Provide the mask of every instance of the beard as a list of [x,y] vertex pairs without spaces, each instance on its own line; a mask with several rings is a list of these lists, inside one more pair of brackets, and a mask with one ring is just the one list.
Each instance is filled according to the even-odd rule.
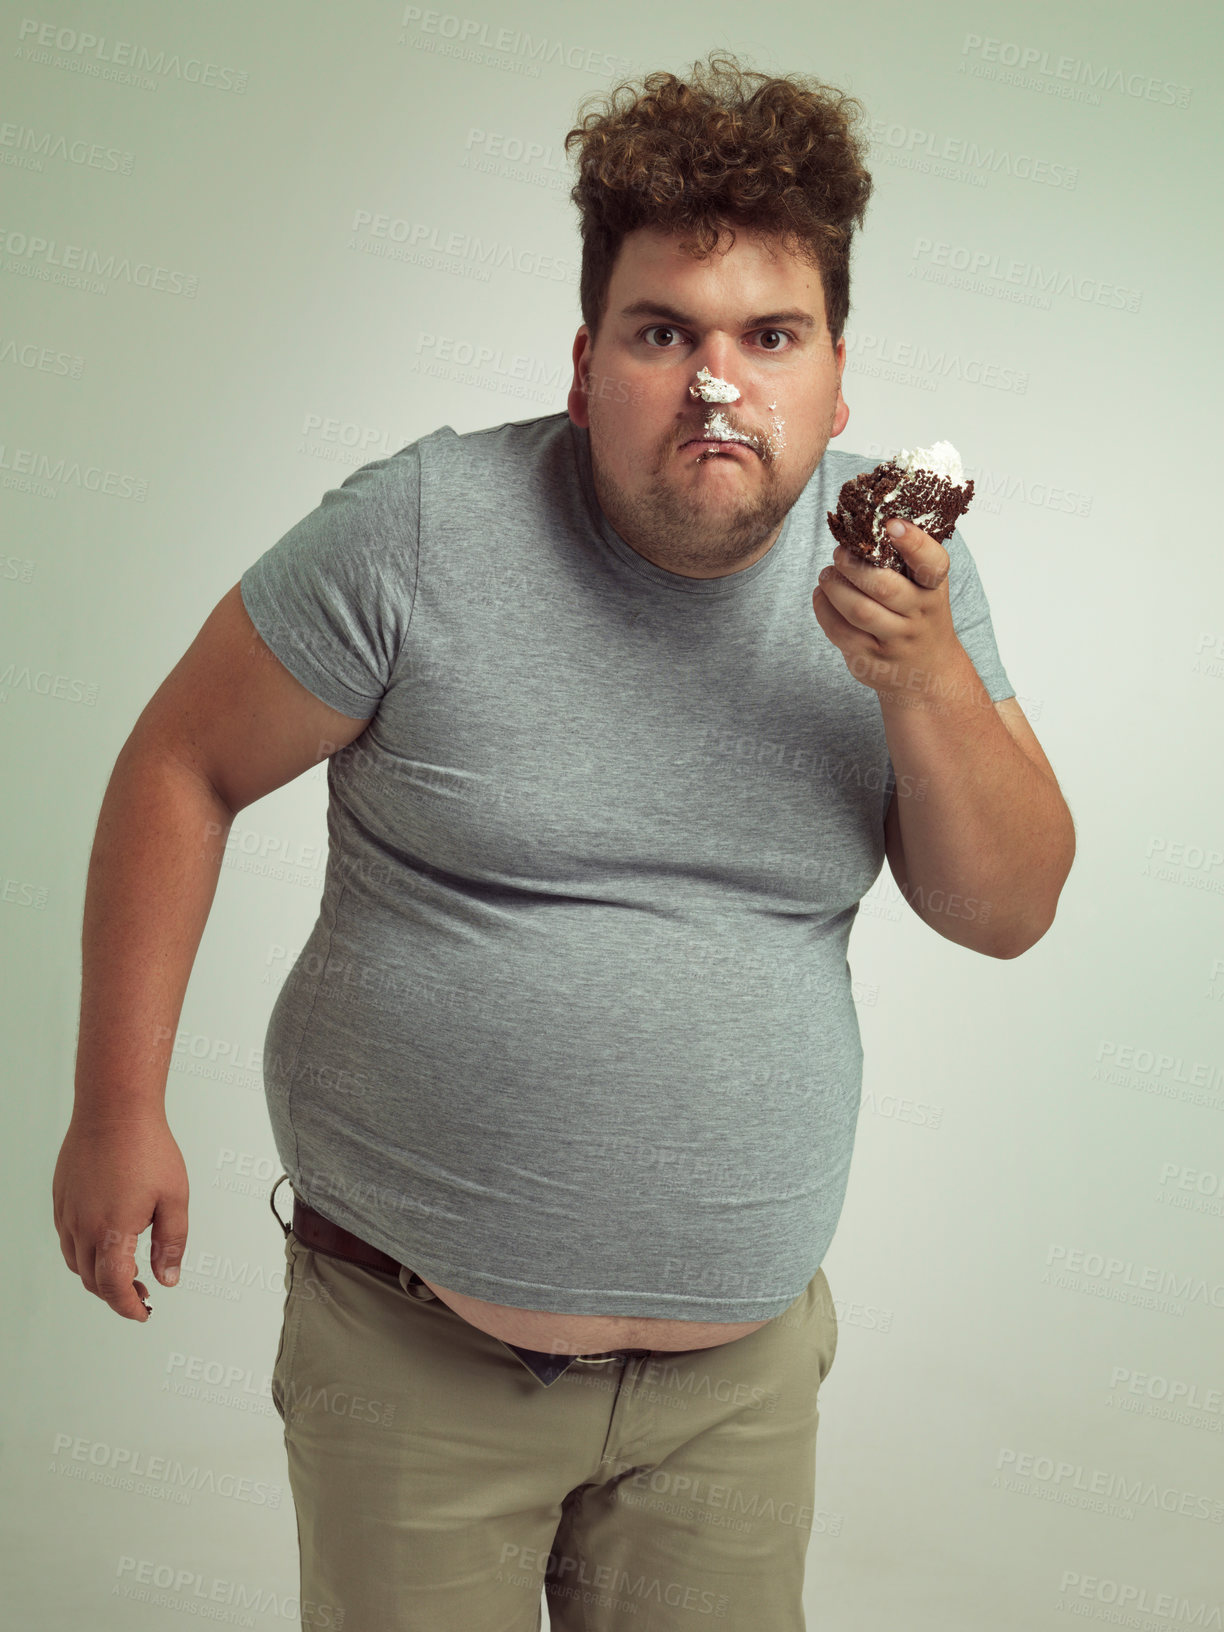
[[[596,414],[592,411],[589,440],[593,476],[598,502],[617,533],[638,553],[667,570],[686,576],[722,576],[742,569],[765,552],[765,546],[793,506],[819,462],[823,448],[807,468],[794,469],[788,480],[768,446],[746,456],[762,466],[759,474],[749,467],[737,472],[685,473],[681,465],[718,460],[739,463],[734,454],[680,454],[676,433],[669,433],[646,463],[646,478],[631,491],[619,483],[599,456],[600,438]],[[701,433],[700,424],[679,440]],[[748,435],[748,427],[732,426]]]

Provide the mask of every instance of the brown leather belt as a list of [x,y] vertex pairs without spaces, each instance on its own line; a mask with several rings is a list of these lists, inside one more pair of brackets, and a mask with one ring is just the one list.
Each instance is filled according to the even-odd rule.
[[402,1266],[395,1259],[319,1214],[295,1194],[291,1227],[294,1235],[307,1247],[354,1263],[360,1266],[398,1277]]
[[[271,1209],[286,1236],[291,1232],[304,1246],[398,1278],[403,1267],[394,1258],[329,1220],[309,1206],[294,1192],[292,1223],[287,1225],[275,1206],[276,1191],[288,1176],[282,1175],[273,1188],[270,1200]],[[644,1348],[623,1348],[590,1354],[560,1357],[568,1362],[607,1363],[630,1356],[643,1356],[655,1352]],[[507,1343],[517,1354],[554,1362],[559,1357]],[[421,1278],[409,1270],[414,1281],[419,1282]]]

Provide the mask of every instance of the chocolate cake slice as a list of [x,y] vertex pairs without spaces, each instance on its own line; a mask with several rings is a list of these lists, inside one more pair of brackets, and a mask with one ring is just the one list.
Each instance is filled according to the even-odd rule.
[[945,543],[973,499],[974,481],[965,479],[959,455],[951,444],[942,440],[929,449],[902,450],[899,459],[884,462],[842,484],[836,511],[827,512],[828,525],[835,539],[870,564],[890,567],[910,577],[906,564],[886,533],[884,523],[895,514],[913,522],[938,542]]

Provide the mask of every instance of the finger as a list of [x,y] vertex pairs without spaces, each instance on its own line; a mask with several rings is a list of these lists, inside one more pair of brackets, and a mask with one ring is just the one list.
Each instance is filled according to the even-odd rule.
[[865,561],[855,552],[838,543],[833,552],[832,561],[839,573],[866,594],[880,603],[891,608],[899,600],[903,602],[907,593],[908,579],[892,568],[873,564]]
[[123,1250],[123,1242],[104,1242],[97,1250],[94,1265],[94,1286],[92,1290],[122,1317],[142,1322],[150,1318],[135,1289],[136,1260],[133,1252]]
[[64,1231],[59,1237],[62,1255],[69,1270],[74,1273],[79,1273],[76,1259],[75,1244],[71,1235]]
[[161,1197],[153,1214],[150,1259],[152,1271],[163,1285],[172,1286],[177,1282],[186,1246],[188,1230],[188,1210],[186,1198]]
[[817,620],[826,634],[845,656],[847,644],[852,643],[861,648],[865,642],[869,644],[873,653],[882,650],[874,637],[850,623],[832,603],[824,591],[826,586],[822,584],[814,592],[813,605]]
[[[885,530],[891,543],[902,557],[910,571],[911,580],[926,589],[937,589],[947,578],[950,562],[947,551],[928,534],[903,517],[895,517],[887,522]],[[903,530],[899,532],[895,530],[898,523]]]
[[882,640],[899,633],[905,628],[905,620],[901,615],[883,606],[859,588],[842,577],[837,567],[825,567],[819,577],[819,586],[830,603],[852,627]]
[[76,1244],[75,1253],[77,1271],[86,1290],[96,1296],[99,1295],[95,1269],[95,1265],[98,1254],[98,1249],[87,1231],[83,1231]]

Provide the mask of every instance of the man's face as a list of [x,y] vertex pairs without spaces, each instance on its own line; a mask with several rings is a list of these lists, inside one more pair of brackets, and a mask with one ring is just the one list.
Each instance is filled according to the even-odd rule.
[[[643,227],[626,236],[611,277],[607,307],[597,343],[584,323],[574,340],[574,382],[567,401],[571,421],[588,429],[596,497],[614,528],[639,554],[669,571],[694,578],[720,577],[746,568],[766,554],[833,437],[843,430],[850,414],[840,391],[846,343],[830,344],[821,276],[774,240],[752,241],[742,229],[729,250],[727,233],[707,260],[695,260],[680,251],[678,237]],[[690,392],[702,367],[740,392],[735,401],[701,401]],[[750,442],[724,441],[718,449],[694,440],[710,433],[744,435]]]

